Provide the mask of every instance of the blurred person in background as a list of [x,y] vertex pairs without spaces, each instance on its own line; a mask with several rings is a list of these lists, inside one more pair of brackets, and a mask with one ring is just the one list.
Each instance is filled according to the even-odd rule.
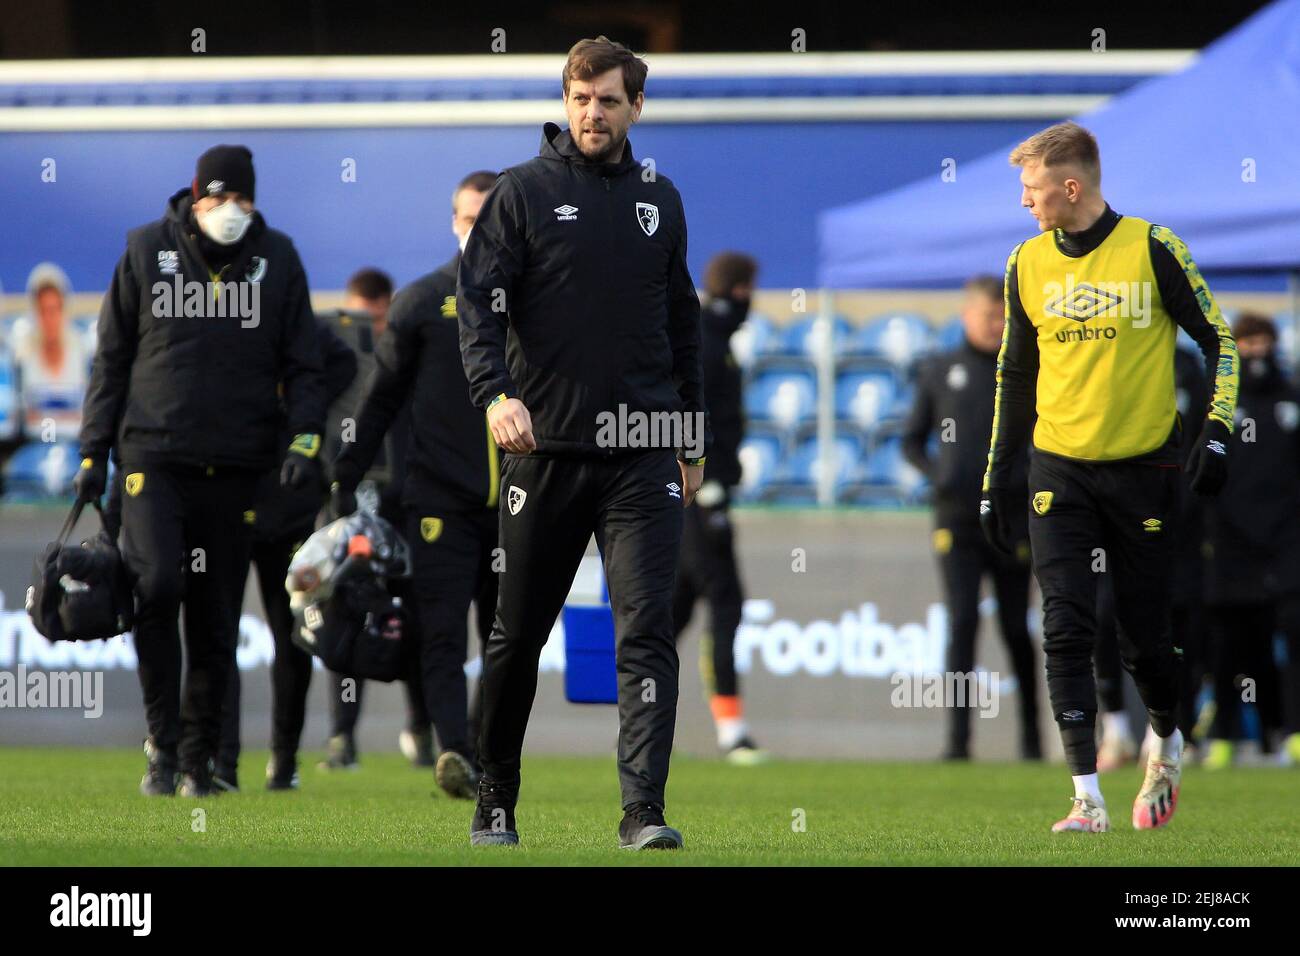
[[[1207,588],[1216,710],[1204,767],[1217,770],[1232,764],[1236,740],[1242,739],[1241,703],[1253,700],[1260,716],[1262,750],[1269,752],[1278,729],[1286,728],[1285,752],[1292,760],[1300,760],[1300,455],[1300,394],[1278,366],[1276,327],[1268,317],[1243,312],[1233,325],[1241,362],[1241,382],[1231,454],[1236,461],[1223,494],[1207,511]],[[1287,663],[1283,682],[1274,657],[1274,637],[1280,632],[1286,641]]]
[[[1171,635],[1179,651],[1180,689],[1178,724],[1184,738],[1185,759],[1196,759],[1198,702],[1206,671],[1203,538],[1204,530],[1204,505],[1200,495],[1184,494],[1180,537],[1177,543],[1171,607]],[[1137,744],[1125,702],[1123,671],[1117,631],[1113,582],[1106,574],[1098,579],[1097,642],[1094,655],[1101,721],[1101,738],[1098,750],[1098,772],[1108,772],[1133,762],[1151,749],[1154,735],[1149,723],[1141,748]],[[1178,412],[1185,417],[1208,402],[1203,363],[1190,351],[1179,347],[1175,352],[1175,393]],[[1197,438],[1189,428],[1181,434],[1184,467]]]
[[732,490],[741,481],[739,446],[744,436],[742,373],[731,351],[730,339],[748,316],[758,265],[752,257],[738,252],[722,252],[707,264],[704,279],[706,299],[701,311],[702,332],[701,349],[705,405],[709,409],[713,438],[707,478],[696,495],[695,507],[686,509],[673,605],[675,635],[679,639],[689,623],[697,600],[703,598],[709,607],[709,624],[701,644],[700,666],[720,749],[729,762],[745,765],[762,762],[767,755],[757,747],[747,727],[734,658],[735,635],[741,620],[743,589],[738,569],[729,507]]
[[[192,183],[169,198],[163,218],[132,230],[101,307],[96,355],[84,406],[80,469],[74,482],[78,502],[97,501],[105,490],[110,451],[122,477],[120,549],[138,599],[134,642],[149,734],[143,745],[148,766],[139,788],[147,797],[176,794],[194,798],[218,793],[211,773],[220,738],[226,685],[237,648],[241,598],[249,567],[253,503],[259,478],[281,458],[280,482],[296,490],[317,482],[325,411],[323,366],[305,271],[289,236],[269,227],[254,205],[255,175],[251,151],[240,145],[219,145],[200,155]],[[179,615],[184,608],[184,690]],[[282,395],[292,439],[285,446]]]
[[67,299],[71,291],[69,280],[63,270],[53,262],[42,262],[32,270],[26,283],[31,312],[14,325],[12,341],[18,374],[18,385],[26,441],[74,441],[80,432],[84,397],[89,378],[91,354],[84,339],[71,324],[66,312]]
[[[931,539],[938,562],[950,623],[946,668],[951,674],[966,675],[975,672],[976,641],[980,620],[980,593],[983,580],[989,577],[995,595],[1000,631],[1019,691],[1020,753],[1023,760],[1041,760],[1037,671],[1027,620],[1030,584],[1028,522],[1024,512],[1016,513],[1014,552],[1008,556],[993,549],[980,531],[978,507],[992,426],[998,352],[1004,328],[1003,282],[995,276],[979,275],[965,283],[961,319],[965,337],[958,348],[923,361],[918,371],[915,399],[902,434],[902,450],[908,461],[927,477],[932,487],[935,528]],[[974,701],[967,706],[951,706],[945,760],[969,760],[970,716]],[[1022,457],[1010,481],[1025,494],[1027,466]],[[928,443],[938,431],[937,455],[931,456]]]
[[468,645],[468,613],[473,603],[481,643],[491,631],[497,593],[497,576],[492,564],[498,541],[499,460],[497,448],[483,412],[472,403],[461,360],[456,302],[456,280],[461,254],[485,197],[497,179],[494,172],[478,171],[463,178],[452,193],[452,227],[460,248],[448,262],[402,289],[393,301],[384,332],[377,341],[375,366],[355,411],[356,441],[344,444],[336,465],[330,512],[337,517],[356,511],[356,490],[389,431],[406,428],[402,513],[396,523],[410,546],[413,569],[408,606],[418,643],[414,649],[415,674],[407,681],[414,701],[403,740],[413,737],[420,762],[432,757],[431,721],[439,751],[434,770],[437,785],[453,798],[470,799],[476,795],[479,772],[475,750],[477,693],[471,708],[464,669]]
[[[356,729],[361,712],[364,680],[329,671],[330,728],[326,759],[318,765],[323,770],[356,769],[359,765]],[[347,311],[367,314],[371,319],[371,334],[376,342],[386,329],[395,285],[388,274],[376,267],[365,267],[356,271],[347,281],[342,307]],[[405,468],[406,434],[410,419],[409,405],[400,409],[398,425],[387,447],[394,460],[388,463],[389,477],[378,490],[379,498],[378,514],[400,531],[403,519],[401,499]],[[433,766],[428,715],[418,683],[404,682],[407,713],[406,726],[399,734],[399,749],[416,766]]]
[[[286,584],[291,558],[315,528],[317,514],[326,502],[327,487],[322,474],[300,489],[284,487],[275,471],[264,474],[257,487],[253,505],[251,562],[255,569],[265,617],[274,642],[274,656],[271,668],[272,696],[271,756],[266,768],[266,788],[276,792],[298,787],[297,760],[313,663],[311,655],[293,643],[294,617]],[[238,761],[241,750],[240,731],[241,680],[236,660],[232,658],[223,713],[221,738],[216,757],[214,779],[216,786],[231,792],[238,790]],[[327,408],[348,388],[357,372],[357,356],[326,322],[316,321],[324,367]],[[282,404],[282,444],[290,441],[288,410]]]

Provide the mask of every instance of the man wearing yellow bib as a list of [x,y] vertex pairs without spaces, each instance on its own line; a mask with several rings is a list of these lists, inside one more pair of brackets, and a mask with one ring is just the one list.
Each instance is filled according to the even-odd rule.
[[[1032,432],[1028,503],[1033,568],[1043,595],[1043,628],[1049,694],[1075,788],[1072,809],[1052,830],[1103,832],[1110,826],[1096,771],[1095,722],[1097,695],[1092,665],[1098,574],[1112,575],[1123,664],[1135,680],[1157,738],[1131,818],[1138,830],[1164,826],[1175,812],[1180,787],[1182,738],[1177,728],[1177,652],[1170,637],[1170,577],[1180,524],[1179,443],[1183,428],[1196,428],[1200,436],[1185,466],[1194,492],[1213,496],[1227,479],[1226,451],[1236,405],[1238,360],[1234,339],[1187,248],[1169,228],[1113,212],[1101,194],[1099,147],[1089,131],[1069,122],[1048,128],[1017,146],[1009,160],[1021,169],[1022,202],[1038,222],[1040,234],[1017,245],[1007,263],[1004,288],[1006,323],[998,363],[994,419],[980,518],[991,545],[1007,551],[1013,510],[1026,505],[1011,491],[1010,466]],[[1205,357],[1212,392],[1208,406],[1183,423],[1175,407],[1174,354],[1178,326],[1190,335]]]

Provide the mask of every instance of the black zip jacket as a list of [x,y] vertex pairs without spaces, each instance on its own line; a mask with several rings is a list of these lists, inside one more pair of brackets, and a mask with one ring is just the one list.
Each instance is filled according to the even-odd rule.
[[364,389],[355,417],[357,423],[355,441],[345,444],[335,465],[335,475],[341,486],[353,491],[373,461],[385,435],[409,400],[411,408],[402,504],[434,513],[496,507],[499,482],[497,450],[482,410],[472,404],[461,361],[456,306],[456,278],[459,254],[442,267],[408,285],[393,300],[386,329],[375,344],[376,366]]
[[744,321],[748,312],[748,303],[723,297],[711,299],[702,311],[702,359],[704,392],[712,435],[712,443],[706,468],[708,479],[732,488],[740,483],[742,473],[738,453],[745,429],[742,373],[731,351],[730,339]]
[[[321,351],[304,270],[289,236],[266,226],[259,213],[231,259],[218,271],[211,270],[200,249],[197,227],[191,215],[193,201],[188,188],[171,197],[164,218],[132,230],[102,305],[98,325],[98,343],[84,405],[81,444],[82,456],[102,460],[112,448],[116,461],[224,466],[262,470],[273,467],[288,451],[281,443],[281,383],[291,434],[322,432],[326,402]],[[261,292],[255,319],[154,316],[156,282],[172,287],[176,275],[186,282],[204,282],[206,302],[214,301],[212,281],[256,280]]]
[[[996,384],[997,352],[981,352],[964,339],[960,347],[925,360],[918,368],[915,397],[902,433],[902,450],[907,460],[930,480],[935,518],[939,527],[951,527],[955,524],[978,525],[979,504],[984,473],[987,466],[988,437],[992,430]],[[1027,490],[1027,463],[1023,454],[1011,465],[1008,486],[1014,490]],[[928,446],[931,435],[937,430],[940,435],[936,456],[931,457]]]
[[538,157],[505,171],[487,194],[457,273],[461,353],[473,403],[483,410],[498,394],[519,398],[529,410],[539,454],[607,455],[621,449],[601,447],[597,440],[600,413],[637,412],[705,412],[701,382],[699,301],[686,263],[687,227],[679,192],[664,175],[641,169],[627,143],[619,161],[595,164],[585,160],[567,132],[546,123]]

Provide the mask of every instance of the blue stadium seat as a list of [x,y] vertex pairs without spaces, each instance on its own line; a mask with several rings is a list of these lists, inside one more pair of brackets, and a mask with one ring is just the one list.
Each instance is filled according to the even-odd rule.
[[854,482],[849,488],[850,496],[864,502],[899,504],[915,503],[923,497],[927,490],[924,478],[902,455],[901,438],[896,434],[888,434],[878,438],[862,458],[854,476]]
[[16,364],[11,350],[0,339],[0,441],[12,441],[19,435],[21,426],[21,411],[17,381]]
[[751,314],[731,338],[731,350],[741,368],[750,369],[759,357],[772,354],[778,350],[781,336],[768,316],[761,314]]
[[78,445],[71,442],[59,442],[51,443],[31,442],[20,447],[5,465],[6,496],[35,498],[50,497],[65,497],[72,494],[72,481],[76,474],[79,463]]
[[934,349],[935,345],[934,330],[925,316],[914,313],[888,313],[869,320],[855,334],[852,349],[856,353],[883,357],[900,369],[909,368],[916,360]]
[[[806,434],[794,445],[782,466],[780,473],[770,492],[775,500],[790,503],[811,503],[816,501],[820,478],[824,464],[821,458],[821,447],[816,434]],[[833,471],[833,491],[838,498],[842,488],[853,479],[857,464],[861,457],[864,443],[860,436],[850,429],[838,429],[832,443],[830,465]]]
[[741,501],[760,501],[778,473],[784,445],[777,433],[759,429],[753,429],[741,442],[738,453],[742,469],[742,476],[736,497]]
[[[800,320],[787,327],[784,331],[781,350],[781,354],[806,357],[814,360],[821,349],[825,347],[823,339],[826,333],[819,330],[827,328],[814,317]],[[833,316],[830,321],[830,349],[833,356],[845,348],[853,333],[853,326],[844,316]]]
[[843,371],[837,377],[835,387],[835,406],[837,419],[852,422],[863,430],[869,430],[894,415],[899,390],[895,374],[887,368],[862,368]]
[[964,330],[960,316],[952,316],[939,330],[936,337],[936,348],[940,351],[950,351],[960,347],[964,339]]
[[768,365],[755,372],[745,390],[745,409],[748,418],[757,421],[769,421],[787,429],[815,418],[817,385],[815,372],[804,363],[785,365]]

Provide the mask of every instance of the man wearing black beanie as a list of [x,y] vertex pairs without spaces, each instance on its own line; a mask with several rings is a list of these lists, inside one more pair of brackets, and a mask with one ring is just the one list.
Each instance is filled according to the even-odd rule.
[[[285,487],[311,492],[322,482],[318,461],[325,408],[323,366],[305,272],[289,236],[268,227],[253,205],[255,182],[251,153],[244,146],[214,146],[199,158],[193,183],[170,198],[163,218],[132,230],[100,310],[97,348],[85,404],[76,492],[80,501],[97,500],[105,490],[109,453],[122,477],[121,549],[138,595],[135,645],[149,731],[145,744],[148,766],[140,790],[147,795],[172,795],[179,772],[183,797],[213,794],[212,763],[219,739],[222,701],[237,642],[241,594],[249,565],[254,494],[259,477],[283,459],[279,478]],[[183,604],[187,679],[182,696],[180,636],[176,620]],[[293,437],[287,449],[281,446],[282,406]]]

